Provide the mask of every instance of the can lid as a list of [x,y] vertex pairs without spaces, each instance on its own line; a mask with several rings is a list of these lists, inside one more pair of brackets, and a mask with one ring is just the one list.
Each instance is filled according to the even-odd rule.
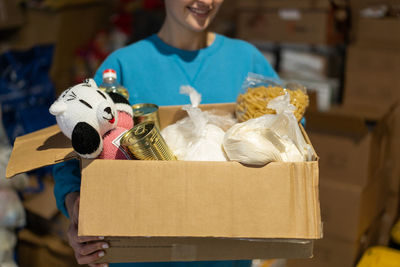
[[116,79],[117,77],[115,70],[111,69],[107,69],[103,71],[103,79],[106,78],[112,78]]
[[134,116],[141,116],[153,113],[157,111],[158,110],[158,106],[156,104],[146,103],[139,103],[141,104],[136,104],[132,105]]

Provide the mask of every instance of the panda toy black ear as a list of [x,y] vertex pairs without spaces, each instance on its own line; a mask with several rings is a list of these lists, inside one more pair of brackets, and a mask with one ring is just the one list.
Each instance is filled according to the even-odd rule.
[[120,94],[114,92],[110,92],[108,93],[111,98],[115,104],[128,104],[129,106],[129,101],[124,97]]
[[72,145],[75,151],[81,156],[85,158],[96,158],[102,152],[103,146],[102,139],[97,131],[92,126],[85,122],[78,122],[74,128],[72,133],[71,138]]
[[117,111],[122,111],[128,114],[132,117],[133,117],[133,111],[131,106],[128,100],[120,94],[112,92],[111,92],[109,93],[108,93],[110,97],[113,101],[116,107]]

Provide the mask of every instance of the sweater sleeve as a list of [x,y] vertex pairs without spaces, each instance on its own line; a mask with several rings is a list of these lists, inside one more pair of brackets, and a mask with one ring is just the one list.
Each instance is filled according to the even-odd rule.
[[64,162],[54,165],[53,170],[53,176],[55,181],[54,192],[58,209],[69,219],[69,215],[65,205],[65,198],[67,194],[74,192],[79,192],[80,190],[81,180],[80,169],[78,160],[72,160]]

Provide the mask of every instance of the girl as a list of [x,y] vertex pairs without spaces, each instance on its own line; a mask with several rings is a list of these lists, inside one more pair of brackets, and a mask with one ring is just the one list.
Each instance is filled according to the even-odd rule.
[[[158,33],[136,43],[129,45],[114,52],[105,60],[96,73],[95,78],[97,85],[101,83],[103,70],[110,68],[117,72],[119,82],[130,91],[130,103],[153,103],[159,105],[180,105],[189,103],[187,97],[179,94],[180,85],[189,85],[195,88],[202,96],[202,103],[211,103],[234,102],[248,73],[252,72],[273,78],[278,78],[277,74],[259,51],[253,46],[243,41],[228,38],[218,34],[207,31],[208,27],[220,8],[223,0],[165,0],[166,18]],[[93,262],[104,255],[109,245],[103,241],[101,237],[77,237],[79,203],[80,177],[79,167],[76,161],[69,161],[58,165],[54,168],[55,188],[55,194],[59,209],[70,219],[71,225],[68,233],[70,244],[74,250],[76,258],[79,264],[89,264],[89,266],[102,266]],[[124,266],[213,266],[217,267],[250,266],[250,261],[222,261],[218,262],[144,263],[120,264]],[[111,266],[119,266],[118,263]]]

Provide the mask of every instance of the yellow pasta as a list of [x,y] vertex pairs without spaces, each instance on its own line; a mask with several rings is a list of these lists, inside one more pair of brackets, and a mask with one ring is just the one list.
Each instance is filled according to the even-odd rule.
[[245,121],[249,119],[259,117],[266,114],[275,114],[275,111],[267,108],[268,102],[272,99],[278,96],[283,95],[287,92],[290,94],[290,100],[291,104],[295,106],[296,109],[294,113],[295,116],[298,121],[302,118],[309,103],[308,95],[301,90],[300,89],[294,90],[285,89],[281,87],[277,86],[259,86],[252,88],[248,88],[244,94],[240,94],[237,99],[236,112],[237,117],[239,121]]

